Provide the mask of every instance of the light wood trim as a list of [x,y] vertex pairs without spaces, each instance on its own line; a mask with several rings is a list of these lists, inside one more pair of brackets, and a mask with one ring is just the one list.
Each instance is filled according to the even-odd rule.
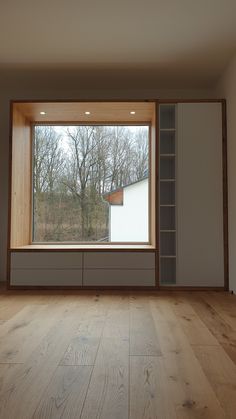
[[41,122],[43,121],[35,121],[31,122],[32,127],[33,126],[37,125],[38,126],[88,126],[115,126],[113,125],[120,126],[134,126],[132,125],[139,126],[150,126],[150,122],[148,121],[139,121],[135,122],[134,120],[130,121],[125,120],[117,121],[113,121],[113,122],[103,119],[105,120],[100,122],[96,120],[91,120],[87,122],[86,121],[80,122],[71,121],[69,120],[65,122],[51,121]]
[[172,287],[174,288],[169,287],[161,286],[157,288],[156,286],[82,286],[23,286],[9,285],[6,290],[33,291],[37,291],[42,290],[60,291],[64,291],[69,290],[74,291],[78,291],[81,295],[89,291],[95,291],[110,292],[108,291],[126,293],[132,291],[139,292],[143,294],[145,291],[153,295],[157,295],[161,292],[168,292],[173,293],[183,292],[187,293],[192,292],[201,292],[205,291],[220,292],[224,291],[224,287]]
[[217,103],[221,102],[221,103],[225,100],[221,98],[211,99],[178,99],[174,98],[176,99],[160,99],[159,102],[161,104],[170,104],[187,103]]
[[[56,123],[69,122],[90,124],[88,123],[120,122],[126,121],[129,124],[140,122],[151,122],[153,110],[153,102],[134,102],[118,102],[114,101],[108,102],[100,102],[90,101],[84,102],[80,101],[76,102],[57,102],[59,101],[44,102],[38,101],[40,102],[25,102],[17,103],[16,106],[27,119],[32,122],[50,123],[53,121]],[[47,113],[44,115],[40,115],[41,110]],[[90,112],[90,116],[85,114],[86,110]],[[135,111],[134,115],[130,115],[130,111]]]
[[34,211],[33,204],[34,206],[33,199],[33,186],[34,178],[33,180],[34,162],[34,156],[33,158],[34,149],[33,151],[34,143],[33,145],[34,132],[32,124],[30,126],[30,171],[30,214],[30,218],[29,223],[30,221],[29,230],[29,243],[32,243],[33,233],[33,220],[34,216],[33,211]]
[[159,195],[159,144],[160,138],[159,140],[160,135],[159,134],[159,101],[156,101],[155,106],[155,126],[156,130],[155,135],[155,151],[154,149],[155,155],[155,241],[156,253],[155,258],[156,262],[155,267],[156,265],[156,287],[159,288],[160,286],[160,261],[159,257],[160,253],[160,245],[159,230],[160,226],[159,219],[159,204],[160,200]]
[[93,291],[111,291],[124,292],[124,293],[132,291],[138,291],[142,292],[146,291],[154,294],[157,292],[157,288],[154,286],[82,286],[45,286],[22,286],[9,285],[6,290],[36,291],[43,290],[47,291],[48,290],[55,291],[59,290],[64,291],[68,290],[75,291],[80,291],[82,295],[84,292]]
[[[21,219],[20,226],[24,226],[24,235],[17,240],[17,223],[12,221],[16,218],[17,210],[19,213],[19,207],[18,203],[14,203],[15,199],[13,194],[15,193],[13,189],[10,195],[12,215],[8,218],[12,219],[9,229],[9,237],[11,236],[8,247],[13,249],[32,244],[32,213],[31,209],[32,199],[32,130],[35,123],[30,112],[34,112],[47,105],[51,111],[55,106],[58,117],[57,125],[62,123],[63,115],[67,112],[70,116],[74,111],[77,115],[79,109],[84,111],[88,107],[99,113],[101,122],[97,120],[94,122],[88,119],[81,122],[87,124],[100,123],[105,124],[146,125],[150,126],[153,113],[154,101],[120,101],[115,102],[71,101],[34,101],[30,102],[26,101],[11,101],[12,115],[12,136],[11,140],[13,149],[11,163],[12,179],[12,185],[15,181],[15,189],[17,189],[17,194],[22,197],[21,203],[27,207],[27,210],[21,210]],[[19,129],[16,134],[17,115],[21,122],[22,132],[27,132],[27,140],[21,157],[15,150],[17,146],[22,152],[22,146],[19,134]],[[127,116],[128,111],[133,109],[138,115],[130,115],[130,121],[124,121],[122,113]],[[144,245],[147,243],[125,243],[132,246],[139,245]],[[20,190],[17,185],[17,179],[23,186]],[[84,243],[83,246],[90,245],[94,246],[96,243]],[[19,172],[23,175],[17,178],[16,172]],[[77,118],[76,123],[81,123]],[[106,119],[110,114],[110,120]],[[67,247],[69,244],[61,244]],[[109,243],[109,246],[117,243]],[[18,209],[13,211],[13,207]],[[23,183],[22,176],[25,178]],[[65,123],[68,124],[67,118]],[[22,160],[25,163],[21,164]]]
[[225,99],[222,103],[222,159],[223,175],[222,173],[223,179],[223,224],[224,246],[224,287],[227,292],[229,289],[229,259],[228,236],[228,187],[227,164],[227,132],[226,103]]
[[224,291],[224,287],[218,286],[220,287],[216,287],[212,286],[213,287],[208,286],[204,287],[205,286],[180,286],[172,285],[174,286],[166,285],[161,285],[159,288],[160,290],[165,291],[174,291],[172,292],[181,291]]
[[130,251],[155,251],[155,247],[147,244],[148,245],[139,244],[141,245],[133,244],[128,245],[116,244],[112,244],[102,245],[100,244],[95,246],[94,244],[89,245],[87,244],[70,244],[66,245],[62,244],[61,245],[57,244],[35,244],[33,245],[27,245],[19,247],[12,248],[10,252],[20,251],[18,252],[25,251],[36,251],[40,250],[45,251],[99,251],[105,251],[109,250],[114,251],[121,251],[125,250]]
[[156,141],[156,106],[154,106],[151,124],[150,128],[149,155],[149,241],[152,246],[156,247],[156,190],[156,166],[157,162],[156,157],[156,146],[157,148]]
[[11,234],[10,243],[11,247],[27,245],[30,241],[30,231],[31,209],[31,138],[30,131],[31,133],[30,125],[27,119],[22,115],[18,109],[13,108],[13,119],[12,142],[12,167],[11,190]]
[[9,178],[8,199],[8,223],[7,252],[7,262],[6,266],[7,276],[6,280],[7,278],[6,284],[8,290],[10,286],[11,259],[11,255],[10,251],[11,245],[11,212],[12,192],[11,194],[12,188],[11,189],[12,181],[12,148],[13,126],[13,102],[10,102],[10,106],[9,113],[10,111],[9,126],[9,157],[8,166],[9,164],[8,171]]

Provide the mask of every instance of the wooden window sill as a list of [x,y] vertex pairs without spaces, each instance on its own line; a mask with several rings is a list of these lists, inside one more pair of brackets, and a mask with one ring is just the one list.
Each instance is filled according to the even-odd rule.
[[152,251],[156,250],[155,246],[146,244],[126,244],[128,245],[122,244],[114,244],[110,245],[110,244],[105,245],[77,244],[47,244],[49,245],[43,244],[33,244],[29,245],[21,246],[11,248],[10,251],[72,251],[98,251],[96,252],[103,251],[113,251],[117,250],[122,251]]

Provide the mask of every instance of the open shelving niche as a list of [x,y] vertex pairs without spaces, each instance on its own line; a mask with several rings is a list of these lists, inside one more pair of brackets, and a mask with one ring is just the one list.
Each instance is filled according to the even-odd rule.
[[160,235],[159,239],[160,247],[160,270],[159,274],[160,280],[160,285],[172,285],[176,284],[176,105],[172,104],[160,104],[159,111],[159,119],[160,123],[159,130],[159,194],[160,200],[159,217]]

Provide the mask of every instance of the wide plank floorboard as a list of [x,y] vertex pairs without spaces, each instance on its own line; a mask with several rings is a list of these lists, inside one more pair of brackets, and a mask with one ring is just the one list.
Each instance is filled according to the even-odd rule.
[[201,419],[234,419],[236,410],[236,296],[223,292],[193,292],[161,291],[156,293],[127,292],[31,291],[0,292],[0,419]]
[[162,354],[157,335],[153,319],[151,314],[150,309],[147,298],[143,297],[135,296],[137,297],[131,297],[130,314],[130,355],[153,356],[161,356]]
[[210,302],[196,295],[190,295],[191,304],[195,311],[198,316],[210,331],[215,337],[224,349],[232,360],[232,361],[236,363],[236,329],[226,322],[216,309],[211,306]]
[[87,395],[81,417],[81,419],[106,419],[110,418],[119,419],[128,419],[128,391],[129,355],[129,343],[127,339],[115,338],[103,338],[100,345],[92,375]]
[[33,416],[34,419],[76,419],[80,417],[83,404],[86,394],[92,369],[92,367],[86,366],[59,366],[56,370],[51,381],[42,396],[40,403]]
[[13,370],[11,376],[9,376],[0,392],[0,419],[12,418],[25,419],[31,418],[36,406],[40,400],[41,395],[51,379],[57,367],[70,339],[74,334],[79,321],[80,310],[69,306],[62,311],[61,318],[51,329],[48,334],[44,337],[39,345],[32,353],[25,363],[18,366],[17,370]]
[[193,418],[216,419],[221,419],[225,418],[225,414],[215,393],[200,366],[188,339],[181,327],[179,320],[172,309],[170,301],[156,301],[151,302],[152,312],[154,318],[163,356],[163,363],[169,382],[170,400],[175,404],[176,414],[178,419]]
[[193,349],[196,356],[200,364],[220,403],[222,407],[226,413],[227,418],[234,419],[236,415],[236,366],[225,352],[222,347],[202,346],[195,346]]
[[130,361],[130,419],[157,419],[162,418],[169,419],[173,419],[177,418],[174,403],[172,403],[172,393],[171,395],[167,376],[161,357],[135,356],[131,356]]

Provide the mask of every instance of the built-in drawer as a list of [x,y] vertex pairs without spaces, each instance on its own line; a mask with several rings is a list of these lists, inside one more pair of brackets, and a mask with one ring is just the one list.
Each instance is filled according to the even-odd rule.
[[68,269],[64,270],[56,269],[12,269],[11,274],[11,285],[16,286],[82,286],[82,269],[76,269],[72,270]]
[[155,253],[153,252],[119,252],[84,252],[84,268],[87,269],[155,269]]
[[135,269],[119,269],[115,270],[111,269],[85,269],[84,272],[83,285],[86,286],[155,286],[155,269],[141,269],[143,270]]
[[78,252],[16,252],[11,253],[11,268],[14,269],[75,269],[82,268],[82,253]]

